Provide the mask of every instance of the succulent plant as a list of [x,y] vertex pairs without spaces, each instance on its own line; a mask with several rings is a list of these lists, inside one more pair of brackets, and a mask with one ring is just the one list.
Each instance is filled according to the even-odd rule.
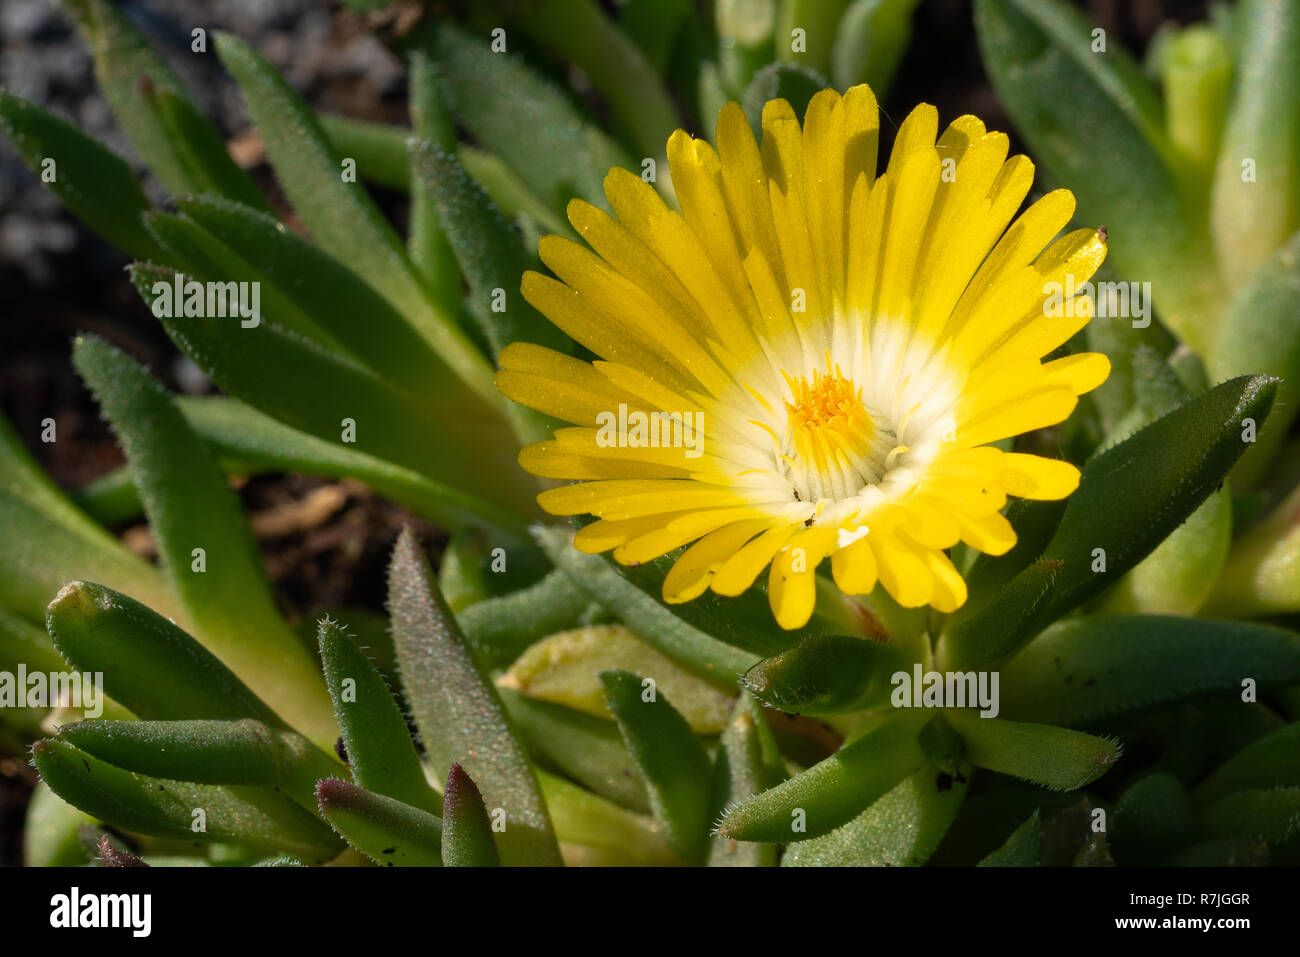
[[[72,357],[125,451],[128,467],[69,497],[42,473],[12,428],[0,420],[0,673],[87,677],[26,708],[0,708],[0,746],[30,749],[42,781],[28,813],[27,863],[501,865],[1152,864],[1296,862],[1300,848],[1300,635],[1275,615],[1286,601],[1196,613],[1279,535],[1224,484],[1285,441],[1273,409],[1280,368],[1215,370],[1213,354],[1159,307],[1170,325],[1091,321],[1090,298],[1070,299],[1069,322],[1047,309],[1050,281],[1084,284],[1133,217],[1056,236],[1074,212],[1064,189],[1042,197],[1008,228],[1033,182],[1033,165],[969,116],[938,137],[934,108],[920,107],[900,128],[886,173],[877,178],[875,99],[861,80],[889,81],[913,3],[719,3],[711,25],[688,4],[628,4],[618,26],[594,2],[493,5],[506,27],[425,22],[396,40],[410,56],[411,130],[317,115],[249,45],[220,34],[212,46],[241,89],[293,217],[263,195],[137,28],[104,0],[68,3],[95,56],[97,75],[133,145],[174,199],[155,209],[121,158],[40,107],[0,93],[0,124],[27,161],[77,215],[132,257],[131,277],[154,318],[225,395],[176,398],[126,353],[91,335],[77,339]],[[387,618],[354,608],[308,622],[309,636],[281,616],[230,477],[277,470],[356,479],[452,533],[436,569],[414,531],[402,533],[389,564]],[[612,398],[665,412],[663,389],[694,403],[766,347],[857,334],[886,351],[901,314],[903,345],[869,368],[893,374],[891,410],[863,397],[860,367],[790,347],[766,397],[781,509],[709,457],[705,483],[671,453],[640,459],[587,442]],[[1066,47],[1081,28],[1011,1],[980,0],[985,45],[1036,27]],[[534,67],[547,59],[580,65],[615,117],[610,133]],[[949,345],[976,411],[930,433],[911,415],[943,397]],[[104,527],[143,510],[158,545],[157,568],[126,550]],[[361,181],[409,190],[412,226],[403,242]],[[678,132],[678,101],[719,120],[718,150]],[[1111,74],[1064,65],[1059,80],[1114,91]],[[851,515],[842,505],[869,486],[887,488],[879,511]],[[909,507],[902,469],[926,476],[929,506]],[[526,275],[541,231],[543,256],[562,281]],[[1025,133],[1058,176],[1059,142]],[[1246,282],[1274,297],[1287,281],[1264,271]],[[816,71],[782,48],[799,30]],[[1004,52],[999,83],[1029,93]],[[1084,216],[1103,192],[1085,168]],[[726,324],[730,295],[755,305]],[[857,440],[890,434],[880,459]]]

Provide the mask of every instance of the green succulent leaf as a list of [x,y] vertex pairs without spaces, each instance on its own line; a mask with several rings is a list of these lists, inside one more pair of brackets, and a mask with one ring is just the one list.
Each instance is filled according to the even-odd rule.
[[270,207],[264,195],[249,175],[232,159],[220,134],[189,99],[166,89],[157,89],[148,83],[141,86],[144,106],[153,112],[172,152],[174,161],[182,168],[188,192],[209,194],[239,203],[261,212],[270,214]]
[[685,29],[699,26],[690,0],[629,0],[623,5],[619,22],[620,30],[635,43],[653,67],[661,74],[666,73],[670,65],[670,60]]
[[854,0],[845,11],[836,30],[830,67],[830,76],[835,87],[842,90],[860,83],[868,83],[878,98],[884,99],[899,65],[911,42],[912,34],[911,16],[920,0]]
[[326,333],[325,346],[337,344],[377,372],[423,394],[442,392],[456,395],[465,391],[446,365],[401,315],[353,270],[285,228],[277,220],[235,203],[203,197],[181,199],[178,204],[183,213],[238,259],[220,275],[194,274],[202,279],[246,280],[255,273],[262,281],[263,312],[278,323],[309,335],[313,327]]
[[22,159],[37,177],[54,176],[47,183],[70,211],[96,232],[131,255],[141,259],[160,259],[163,252],[144,226],[141,217],[151,206],[129,166],[123,159],[67,122],[31,103],[0,90],[0,129],[13,143]]
[[1239,791],[1219,800],[1204,810],[1198,818],[1198,826],[1206,837],[1244,836],[1259,839],[1274,847],[1294,845],[1300,833],[1300,787],[1280,787],[1269,789],[1256,789]]
[[4,609],[0,609],[0,671],[15,672],[19,664],[24,664],[28,672],[59,672],[65,670],[65,663],[53,646],[47,632],[29,620]]
[[1300,723],[1291,723],[1258,739],[1234,755],[1197,786],[1193,793],[1194,800],[1201,804],[1216,801],[1236,791],[1265,789],[1275,787],[1300,787]]
[[894,712],[868,732],[820,762],[780,784],[739,803],[725,814],[716,831],[720,836],[736,840],[782,843],[817,838],[851,821],[920,769],[926,760],[917,736],[922,726],[934,716],[917,709]]
[[358,119],[337,114],[317,113],[320,127],[332,145],[337,156],[355,159],[357,175],[376,184],[405,192],[410,188],[410,165],[405,161],[407,140],[412,136],[411,131],[399,126]]
[[216,37],[218,54],[241,88],[285,193],[321,248],[338,260],[347,263],[394,306],[468,386],[491,406],[500,401],[491,381],[491,369],[451,319],[431,303],[399,237],[378,210],[361,183],[345,181],[342,164],[316,118],[282,77],[251,47],[227,33]]
[[667,840],[684,865],[703,864],[707,853],[711,768],[707,754],[688,723],[651,680],[621,669],[601,672],[607,704],[618,725],[628,749],[644,780],[654,815],[664,829]]
[[318,624],[318,639],[323,670],[346,751],[348,764],[356,783],[370,791],[385,795],[435,814],[442,808],[439,798],[425,778],[418,754],[408,731],[405,718],[386,682],[374,665],[340,623],[323,618]]
[[[567,336],[534,309],[519,291],[523,272],[535,265],[535,257],[526,249],[518,229],[505,218],[483,189],[469,177],[457,158],[426,140],[411,143],[415,174],[414,189],[425,194],[432,204],[470,288],[471,313],[478,319],[494,355],[512,341],[528,341],[566,352],[572,348]],[[495,299],[504,292],[503,309],[498,310]]]
[[[848,0],[781,0],[775,36],[777,59],[783,63],[797,63],[825,75],[829,73],[832,61],[832,55]],[[802,50],[795,42],[795,30],[802,31]]]
[[[982,56],[995,90],[1034,153],[1056,181],[1069,187],[1078,199],[1080,212],[1089,222],[1109,227],[1110,262],[1121,275],[1149,281],[1158,292],[1162,319],[1194,347],[1201,348],[1221,295],[1205,228],[1181,198],[1173,151],[1164,134],[1164,116],[1157,92],[1130,57],[1106,34],[1097,35],[1083,13],[1058,0],[976,0],[975,21]],[[1077,130],[1086,129],[1105,150],[1080,149]]]
[[[1256,446],[1245,454],[1237,472],[1249,481],[1261,477],[1296,416],[1297,392],[1294,379],[1300,374],[1300,316],[1295,308],[1296,297],[1300,294],[1300,232],[1297,232],[1274,252],[1237,291],[1225,310],[1212,346],[1206,353],[1208,372],[1216,379],[1244,373],[1266,373],[1280,378],[1275,412],[1266,429],[1261,429]],[[1300,172],[1297,172],[1296,190],[1300,191]]]
[[961,808],[970,776],[970,766],[962,766],[954,777],[928,764],[900,783],[853,820],[828,834],[792,845],[782,858],[782,866],[921,866],[932,855]]
[[743,676],[742,683],[750,692],[771,706],[790,713],[819,715],[845,713],[869,709],[886,701],[890,693],[890,675],[911,660],[889,644],[851,636],[810,636],[790,650],[759,662]]
[[[718,72],[721,83],[735,96],[739,96],[751,82],[756,72],[774,59],[774,33],[776,25],[778,0],[717,0],[714,9],[714,18],[718,36]],[[716,116],[716,111],[701,110],[701,115]]]
[[1241,693],[1243,678],[1253,678],[1261,688],[1276,688],[1300,682],[1300,635],[1276,627],[1170,616],[1090,616],[1065,620],[1051,627],[1002,668],[1002,713],[1011,718],[1076,727],[1089,727],[1119,716],[1156,708],[1196,695]]
[[508,665],[540,638],[574,626],[592,605],[592,598],[576,584],[566,572],[555,568],[537,583],[506,595],[485,600],[469,607],[457,615],[462,632],[476,656],[485,666],[494,668]]
[[96,822],[90,815],[68,803],[53,791],[45,781],[39,779],[30,798],[23,830],[23,864],[28,867],[68,867],[85,865],[89,859],[78,833],[82,828],[94,826]]
[[498,841],[503,862],[508,865],[556,864],[560,860],[547,810],[539,794],[536,777],[512,731],[494,687],[480,673],[453,616],[438,591],[428,561],[409,528],[399,538],[389,571],[389,604],[399,665],[410,706],[431,765],[438,767],[459,763],[474,776],[490,808],[504,808],[508,825]]
[[[462,126],[488,151],[501,157],[527,186],[551,209],[560,214],[574,194],[604,207],[602,184],[606,173],[612,166],[632,166],[630,160],[614,142],[587,121],[568,99],[524,64],[518,57],[493,53],[485,43],[449,23],[441,23],[426,50],[436,65],[444,99]],[[563,163],[537,162],[537,157],[564,157]],[[508,97],[501,96],[502,89],[512,91]]]
[[625,809],[559,777],[539,771],[540,783],[555,824],[556,834],[564,850],[566,863],[599,866],[625,865],[666,866],[679,863],[679,859],[667,842],[659,824],[651,818]]
[[[989,602],[998,597],[1012,580],[1035,564],[1054,534],[1067,505],[1066,501],[1038,501],[1013,498],[1005,514],[1016,534],[1016,544],[1000,557],[978,552],[965,574],[968,592],[967,603],[950,617],[953,626],[972,617]],[[1052,568],[1037,568],[1022,585],[1031,584],[1032,580],[1048,578]],[[1030,597],[1034,594],[1032,588],[1022,589],[1017,588]],[[1000,600],[1007,601],[1011,596],[1005,595]]]
[[[173,781],[136,774],[113,766],[63,741],[45,740],[34,744],[32,758],[41,776],[57,794],[99,820],[125,830],[153,836],[193,842],[235,843],[254,850],[289,853],[317,863],[334,856],[340,848],[335,838],[319,820],[283,796],[258,788],[225,787]],[[204,829],[196,829],[195,810],[202,809]]]
[[981,667],[1008,658],[1051,621],[1096,594],[1144,558],[1186,519],[1215,489],[1247,447],[1246,434],[1269,414],[1278,380],[1257,375],[1230,380],[1193,399],[1087,462],[1079,488],[1070,498],[1061,521],[1038,562],[1013,579],[1002,592],[977,613],[953,625],[941,640],[939,656],[956,670]]
[[[341,353],[326,351],[264,319],[256,328],[245,329],[229,320],[162,317],[169,336],[225,391],[268,413],[286,425],[330,442],[341,443],[350,420],[355,428],[354,445],[365,454],[387,460],[447,484],[480,493],[459,495],[458,504],[470,505],[485,498],[496,503],[489,518],[497,521],[514,512],[510,525],[518,527],[536,508],[529,481],[515,465],[515,442],[507,424],[486,407],[461,396],[459,401],[440,409],[396,388],[381,376]],[[154,300],[156,283],[172,284],[173,272],[136,264],[131,277],[148,304]],[[440,443],[428,442],[427,422],[437,421]]]
[[[650,592],[635,583],[628,571],[599,556],[582,554],[572,546],[572,533],[564,528],[535,526],[533,535],[559,569],[567,573],[575,584],[639,634],[648,643],[689,672],[726,689],[734,688],[737,677],[747,671],[760,656],[711,636],[719,633],[732,640],[737,634],[772,645],[771,614],[762,596],[759,600],[766,619],[761,632],[752,605],[736,609],[735,618],[727,621],[721,613],[721,605],[705,597],[684,605],[668,606]],[[701,630],[684,616],[703,615],[719,625],[717,633]],[[782,635],[774,639],[785,644]]]
[[[205,189],[204,172],[192,166],[192,145],[179,142],[165,114],[158,108],[156,94],[167,92],[178,99],[188,100],[188,94],[174,71],[115,5],[105,0],[67,0],[61,5],[71,14],[93,57],[96,78],[110,105],[118,123],[126,133],[136,151],[171,192],[178,195]],[[193,119],[206,127],[202,149],[213,139],[220,141],[220,136],[193,110]]]
[[120,589],[130,591],[158,608],[178,616],[183,614],[160,572],[121,545],[68,499],[36,464],[6,419],[0,414],[0,525],[6,529],[6,547],[0,551],[0,604],[38,622],[43,618],[45,605],[64,582],[79,576],[95,576]]
[[1149,773],[1142,776],[1125,790],[1116,801],[1108,829],[1109,840],[1122,862],[1150,864],[1160,862],[1172,853],[1188,844],[1193,836],[1193,813],[1192,804],[1182,783],[1173,775],[1162,773]]
[[[1240,58],[1211,198],[1211,225],[1216,247],[1224,272],[1233,286],[1245,281],[1300,225],[1300,66],[1294,53],[1300,46],[1300,10],[1287,0],[1241,0],[1236,9],[1237,45],[1244,54]],[[1294,351],[1295,336],[1287,341],[1288,351]],[[1269,335],[1270,345],[1277,346],[1278,336]],[[1266,372],[1268,365],[1249,370]]]
[[452,763],[444,789],[441,847],[444,865],[472,867],[500,866],[500,858],[494,841],[492,827],[481,795],[472,779],[459,764]]
[[[407,244],[412,262],[425,281],[430,294],[436,301],[451,307],[460,302],[461,295],[461,276],[458,263],[440,222],[436,207],[428,191],[414,188],[418,178],[418,158],[408,147],[409,141],[402,144],[411,196],[410,221]],[[416,138],[452,154],[457,148],[457,139],[453,122],[439,89],[437,75],[426,54],[416,49],[409,56],[409,75],[411,124]]]
[[1037,724],[1022,723],[950,710],[945,717],[965,742],[965,755],[973,765],[1024,779],[1043,786],[1060,790],[1074,790],[1096,780],[1120,757],[1121,749],[1117,743],[1069,729]]
[[87,720],[59,728],[57,739],[123,770],[160,778],[204,784],[257,785],[280,788],[298,803],[314,812],[316,805],[314,790],[317,781],[341,773],[340,764],[297,733],[279,730],[252,719],[227,720],[135,721]]
[[364,481],[376,491],[450,530],[462,529],[467,523],[488,524],[495,528],[508,528],[517,520],[497,504],[471,492],[441,484],[416,471],[358,451],[352,445],[345,445],[297,430],[236,399],[224,396],[181,397],[176,401],[192,427],[227,462],[240,472],[291,471],[330,478],[349,477]]
[[350,845],[381,866],[419,867],[442,866],[441,847],[442,822],[437,816],[389,797],[370,792],[349,782],[332,778],[318,782],[316,793],[321,814]]
[[100,585],[74,581],[64,586],[48,607],[46,623],[56,649],[71,666],[84,673],[103,675],[103,691],[144,720],[214,719],[254,719],[278,730],[290,730],[283,720],[209,650],[168,619],[131,598]]
[[1043,829],[1038,810],[1013,832],[1002,846],[981,859],[978,866],[1036,867],[1042,864]]
[[500,683],[532,697],[563,704],[602,718],[611,718],[599,673],[611,669],[635,670],[643,679],[649,678],[676,703],[675,707],[697,734],[716,734],[728,723],[734,697],[686,672],[622,625],[593,625],[551,635],[527,649],[500,679]]
[[96,396],[124,448],[153,529],[166,572],[198,633],[217,655],[265,697],[280,696],[288,720],[315,740],[333,740],[334,723],[315,663],[277,611],[257,545],[238,502],[202,441],[190,428],[168,394],[140,365],[102,340],[81,337],[74,345],[73,362]]
[[499,687],[498,691],[513,724],[527,743],[531,755],[540,763],[560,772],[605,798],[639,813],[650,813],[650,806],[643,780],[627,749],[615,723],[565,706],[531,698],[505,687]]
[[[745,696],[738,701],[731,721],[722,734],[714,762],[712,802],[715,821],[729,807],[762,791],[774,783],[764,760],[763,717],[752,699]],[[708,866],[774,866],[777,862],[777,848],[772,844],[742,843],[715,836],[709,845]]]
[[617,125],[627,130],[630,141],[643,156],[657,158],[663,155],[668,137],[679,124],[673,103],[655,70],[628,36],[613,23],[595,0],[541,0],[525,21],[524,28],[560,60],[582,69],[597,89],[605,96]]

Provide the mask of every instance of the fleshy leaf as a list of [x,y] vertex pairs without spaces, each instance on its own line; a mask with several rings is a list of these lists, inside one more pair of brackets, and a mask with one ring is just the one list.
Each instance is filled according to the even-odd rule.
[[56,738],[121,769],[155,777],[202,784],[257,785],[279,788],[310,811],[315,809],[315,782],[342,772],[337,761],[294,732],[278,730],[253,719],[228,720],[126,721],[88,720],[60,728]]
[[163,252],[144,227],[141,217],[151,206],[127,162],[103,145],[60,118],[22,99],[0,91],[0,127],[35,174],[42,177],[47,172],[54,174],[48,185],[71,211],[97,233],[132,256],[142,259],[161,259]]
[[46,624],[58,652],[76,669],[87,674],[103,674],[104,692],[144,720],[253,718],[278,730],[289,730],[284,721],[210,651],[168,619],[131,598],[100,585],[74,581],[63,587],[47,609]]
[[94,576],[135,595],[170,614],[183,615],[176,600],[158,571],[123,546],[75,506],[38,466],[4,416],[0,414],[0,526],[6,529],[5,549],[0,549],[0,605],[37,620],[43,617],[45,605],[64,582],[80,576]]
[[[126,133],[136,151],[171,192],[178,195],[202,190],[205,185],[183,158],[184,146],[174,140],[174,132],[150,100],[154,93],[167,92],[179,98],[188,97],[183,84],[171,68],[114,3],[103,0],[66,0],[62,5],[71,13],[93,57],[96,78],[119,124]],[[217,137],[215,130],[209,130],[210,136]]]
[[188,98],[166,89],[156,89],[150,83],[142,85],[143,105],[153,112],[176,162],[183,170],[186,193],[205,193],[226,198],[269,214],[270,208],[265,197],[249,175],[232,159],[220,134]]
[[567,573],[556,568],[537,583],[506,595],[485,600],[466,609],[457,616],[462,632],[476,656],[489,667],[499,667],[513,662],[528,647],[540,638],[575,625],[592,603],[590,596],[576,585]]
[[726,814],[717,829],[720,836],[739,840],[783,843],[818,837],[846,824],[921,768],[926,759],[916,737],[922,726],[934,716],[919,709],[894,712],[872,730],[825,759],[783,783],[739,803]]
[[836,31],[830,67],[830,76],[835,87],[842,90],[860,83],[867,83],[879,99],[884,98],[912,39],[912,13],[920,0],[854,0],[845,11]]
[[[179,840],[238,844],[257,850],[288,853],[319,862],[332,857],[339,849],[335,838],[320,821],[284,797],[261,788],[234,788],[172,781],[135,774],[113,766],[67,743],[46,739],[33,745],[33,760],[42,777],[57,794],[104,822],[129,831]],[[204,829],[194,828],[196,809],[204,811]]]
[[[629,627],[637,628],[645,641],[686,670],[723,688],[733,688],[736,679],[757,661],[759,656],[714,638],[677,614],[679,610],[686,612],[697,602],[669,607],[645,591],[604,558],[579,552],[572,546],[572,534],[562,528],[534,527],[534,535],[552,561],[593,599],[607,608]],[[740,620],[732,623],[732,631],[751,630],[748,616],[739,616]],[[770,635],[770,612],[762,600]]]
[[[485,148],[503,158],[526,185],[553,210],[560,212],[574,194],[604,207],[602,184],[609,167],[633,165],[616,145],[587,121],[564,95],[534,73],[516,56],[491,52],[486,43],[445,22],[440,24],[428,50],[438,72],[445,100],[463,127]],[[539,157],[564,157],[563,163],[537,162]]]
[[362,480],[380,493],[451,530],[462,528],[470,521],[508,528],[516,519],[497,504],[471,492],[441,484],[416,471],[356,450],[354,445],[346,445],[297,430],[236,399],[224,396],[180,397],[177,402],[192,427],[224,458],[246,473],[261,471],[292,471],[332,478],[350,477]]
[[[1159,294],[1162,319],[1194,347],[1200,348],[1222,297],[1206,231],[1181,198],[1172,149],[1165,136],[1162,106],[1155,89],[1111,35],[1097,35],[1083,13],[1058,0],[976,0],[975,21],[982,57],[1000,100],[1031,147],[1033,158],[1043,163],[1056,182],[1069,187],[1078,199],[1080,215],[1090,223],[1109,227],[1109,261],[1120,275],[1149,281]],[[1077,131],[1085,128],[1104,150],[1079,149]]]
[[[1264,475],[1275,450],[1280,446],[1297,414],[1297,398],[1300,394],[1295,383],[1300,373],[1300,316],[1294,306],[1300,293],[1300,232],[1297,232],[1268,258],[1236,292],[1224,312],[1214,341],[1206,356],[1209,373],[1216,379],[1244,373],[1266,373],[1280,378],[1275,412],[1271,415],[1267,428],[1260,428],[1255,446],[1247,451],[1233,477],[1240,475],[1248,481],[1258,479]],[[1267,189],[1261,184],[1250,184],[1251,188]]]
[[1117,743],[1069,729],[989,718],[957,711],[947,711],[946,718],[965,742],[965,754],[973,765],[1022,778],[1052,789],[1073,790],[1096,780],[1119,758],[1121,750]]
[[[1144,558],[1212,493],[1247,447],[1251,423],[1262,422],[1271,407],[1278,380],[1263,376],[1234,378],[1193,399],[1087,462],[1078,490],[1070,498],[1061,522],[1039,561],[1011,581],[1000,595],[974,615],[953,625],[940,641],[939,658],[946,671],[979,668],[1008,658],[1051,621],[1096,594]],[[1055,566],[1051,580],[1034,582],[1044,566]]]
[[1090,727],[1113,717],[1156,708],[1197,694],[1240,693],[1243,678],[1251,677],[1264,689],[1300,683],[1300,635],[1276,627],[1171,616],[1090,616],[1060,621],[1004,666],[1002,674],[1002,714],[1012,718],[1076,727]]
[[831,833],[792,845],[782,858],[782,866],[921,866],[932,855],[961,807],[970,775],[969,766],[963,767],[955,777],[928,765],[900,783],[853,820]]
[[643,678],[651,678],[675,703],[676,707],[697,734],[717,734],[727,722],[733,705],[731,696],[685,672],[626,628],[616,625],[595,625],[552,635],[529,647],[515,662],[499,682],[532,697],[566,705],[599,717],[610,718],[599,673],[614,668],[633,670]]
[[498,688],[499,693],[513,723],[528,744],[531,755],[544,766],[558,770],[601,796],[640,813],[649,813],[650,808],[644,784],[616,726],[613,721],[592,716],[564,706],[534,699],[506,688]]
[[750,692],[771,706],[790,713],[803,714],[835,714],[869,709],[886,701],[890,692],[890,675],[904,664],[910,664],[898,650],[886,643],[848,636],[809,636],[792,649],[758,663],[743,676],[742,683]]
[[[559,329],[539,314],[519,292],[524,271],[534,265],[534,257],[526,250],[518,229],[508,222],[482,188],[470,178],[456,158],[426,140],[411,144],[415,175],[413,187],[431,200],[438,220],[449,241],[470,288],[470,308],[495,354],[512,341],[528,341],[566,352],[572,348],[568,338]],[[504,293],[504,303],[497,301]]]
[[573,865],[630,865],[665,866],[680,863],[656,821],[618,806],[561,778],[539,771],[539,780],[555,823],[556,834],[562,846],[566,863]]
[[560,860],[547,810],[539,794],[536,777],[511,730],[498,696],[477,668],[455,620],[438,591],[427,559],[409,528],[399,538],[389,571],[389,605],[399,665],[410,706],[431,765],[437,767],[460,763],[475,777],[488,807],[504,809],[508,823],[498,845],[505,865],[551,865]]
[[1285,786],[1300,787],[1300,723],[1291,723],[1259,739],[1241,750],[1200,783],[1192,794],[1197,803],[1213,802],[1235,791]]
[[[731,722],[723,732],[714,765],[712,806],[717,816],[734,804],[761,792],[774,782],[764,761],[762,716],[752,699],[746,696],[737,703]],[[777,848],[771,844],[743,843],[715,836],[710,843],[708,866],[774,866],[777,861]]]
[[396,307],[465,383],[489,403],[498,402],[489,368],[452,319],[431,303],[402,243],[359,181],[344,181],[342,162],[312,113],[297,94],[254,49],[230,34],[216,35],[217,54],[239,84],[285,193],[321,248],[350,267]]
[[427,782],[402,712],[382,676],[342,625],[327,618],[319,621],[318,636],[322,665],[353,778],[362,787],[432,813],[438,813],[441,805],[437,795]]
[[281,701],[288,721],[315,740],[333,740],[334,722],[316,665],[276,609],[259,550],[239,504],[205,446],[188,425],[163,387],[133,360],[101,340],[80,337],[74,345],[73,358],[79,372],[93,390],[128,457],[167,573],[196,630],[213,652],[264,697]]
[[542,0],[525,21],[525,29],[544,44],[558,59],[582,69],[606,99],[617,124],[628,131],[628,139],[643,156],[657,159],[663,155],[668,137],[679,124],[673,103],[658,76],[637,47],[622,30],[616,27],[595,0]]
[[684,865],[703,864],[707,851],[711,769],[707,754],[687,722],[655,685],[652,679],[644,679],[628,671],[612,670],[600,673],[608,706],[618,724],[628,749],[644,780],[654,815],[663,828],[668,841]]
[[1256,789],[1240,791],[1221,799],[1202,812],[1198,821],[1199,829],[1208,837],[1245,836],[1265,841],[1274,848],[1295,844],[1300,832],[1300,787],[1282,787],[1270,789]]
[[466,866],[470,867],[499,866],[500,858],[495,845],[491,823],[481,795],[473,781],[459,764],[453,763],[449,772],[444,792],[441,845],[444,866]]
[[[382,377],[340,353],[327,351],[287,332],[265,317],[256,328],[244,329],[228,320],[163,317],[163,324],[174,341],[224,390],[269,414],[285,424],[331,442],[341,443],[351,421],[355,431],[349,444],[369,454],[421,472],[439,482],[473,490],[496,504],[495,515],[514,509],[516,524],[536,511],[535,496],[515,463],[514,438],[504,420],[464,395],[440,409],[394,387]],[[153,302],[156,282],[173,283],[173,273],[136,264],[131,275],[145,302]],[[439,443],[428,442],[427,423],[438,421]],[[462,494],[460,501],[467,505],[477,498]]]
[[1013,832],[1002,846],[982,859],[977,866],[994,866],[1035,867],[1041,864],[1043,838],[1043,830],[1038,811],[1036,811]]
[[441,866],[441,821],[437,816],[388,797],[370,792],[349,782],[327,778],[317,784],[316,791],[320,812],[335,830],[352,845],[380,866],[431,867]]
[[[1236,44],[1244,54],[1239,58],[1229,114],[1226,121],[1211,200],[1212,233],[1224,272],[1233,286],[1244,282],[1300,225],[1300,160],[1295,153],[1300,140],[1300,65],[1295,54],[1300,45],[1300,10],[1289,0],[1243,0],[1235,6]],[[1269,345],[1277,347],[1277,336],[1269,335]],[[1248,371],[1272,371],[1266,365]],[[1294,337],[1290,337],[1288,352],[1294,350]]]

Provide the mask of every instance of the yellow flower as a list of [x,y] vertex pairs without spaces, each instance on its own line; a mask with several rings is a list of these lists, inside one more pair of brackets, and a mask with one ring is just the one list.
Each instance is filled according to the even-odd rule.
[[1081,395],[1106,380],[1110,363],[1097,353],[1041,361],[1087,323],[1089,300],[1061,298],[1095,273],[1105,256],[1105,230],[1080,229],[1053,240],[1074,213],[1074,197],[1064,189],[1045,195],[1007,228],[1030,188],[1034,167],[1024,155],[1008,158],[1009,138],[964,115],[937,138],[937,110],[922,104],[901,125],[885,173],[877,177],[878,108],[872,91],[861,85],[844,94],[822,90],[810,103],[802,126],[784,99],[765,104],[760,148],[740,107],[728,103],[718,118],[715,149],[679,130],[668,141],[669,166],[682,214],[670,210],[651,186],[622,168],[610,171],[604,188],[615,217],[577,199],[568,206],[571,223],[591,248],[552,235],[542,240],[539,254],[560,281],[530,271],[521,286],[528,301],[599,359],[590,363],[522,342],[502,350],[497,383],[505,396],[574,425],[522,450],[520,463],[536,476],[580,481],[543,492],[538,500],[550,514],[598,516],[576,535],[575,547],[636,565],[688,545],[664,580],[664,599],[683,603],[705,592],[738,596],[767,568],[771,608],[784,629],[806,624],[815,604],[815,571],[825,558],[844,593],[865,595],[879,583],[902,606],[954,611],[966,600],[966,585],[945,551],[961,541],[984,553],[1002,554],[1016,538],[1002,511],[1008,497],[1062,499],[1077,487],[1079,470],[1064,461],[1002,451],[989,443],[1064,421]]

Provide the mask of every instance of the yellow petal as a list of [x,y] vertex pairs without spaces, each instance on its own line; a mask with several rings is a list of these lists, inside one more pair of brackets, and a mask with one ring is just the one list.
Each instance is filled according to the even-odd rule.
[[997,480],[1009,494],[1023,498],[1043,500],[1057,500],[1067,497],[1079,486],[1080,470],[1068,462],[1026,454],[1009,453],[1004,456],[1004,470]]
[[768,519],[754,519],[734,523],[707,534],[683,553],[664,578],[663,599],[670,603],[681,603],[697,597],[707,589],[714,573],[724,562],[754,536],[771,526]]

